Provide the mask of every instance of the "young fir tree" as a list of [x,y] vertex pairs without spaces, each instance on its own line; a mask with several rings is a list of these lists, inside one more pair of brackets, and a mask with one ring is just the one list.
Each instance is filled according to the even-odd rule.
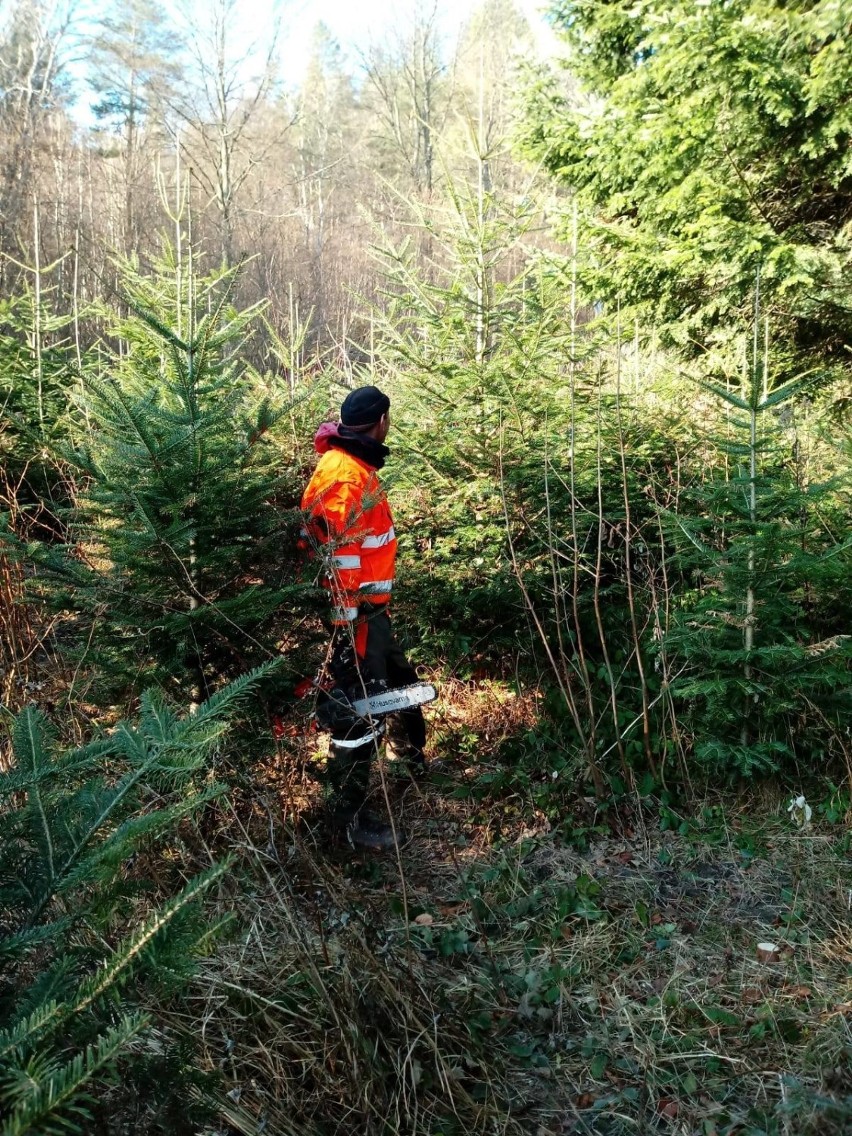
[[72,347],[67,335],[72,318],[58,315],[39,277],[37,288],[24,287],[19,294],[0,300],[0,509],[14,515],[18,530],[47,538],[62,530],[57,515],[67,503],[68,492],[54,455],[57,445],[67,437],[67,390],[74,384]]
[[480,628],[488,627],[491,648],[509,650],[526,621],[514,583],[506,541],[506,491],[514,523],[518,505],[516,490],[539,461],[528,447],[558,400],[556,385],[544,380],[565,348],[564,311],[542,302],[542,281],[531,268],[522,249],[523,236],[536,219],[530,202],[516,213],[488,183],[487,156],[479,154],[480,181],[449,183],[447,207],[414,207],[417,225],[428,235],[433,250],[432,263],[422,269],[411,242],[382,248],[386,304],[375,312],[374,365],[379,374],[375,381],[391,383],[398,409],[393,446],[406,460],[391,463],[390,476],[406,485],[409,522],[401,528],[403,543],[415,539],[418,547],[400,561],[419,565],[402,591],[415,597],[419,620],[443,648],[466,655]]
[[239,313],[230,305],[237,272],[233,269],[195,280],[191,268],[168,252],[148,277],[123,264],[127,317],[112,316],[117,345],[105,365],[85,369],[83,403],[87,429],[82,444],[67,455],[84,479],[82,493],[70,519],[71,543],[60,551],[30,548],[40,565],[39,581],[54,607],[76,612],[88,660],[99,665],[103,682],[115,691],[152,683],[167,684],[197,704],[226,677],[270,656],[272,620],[293,589],[283,586],[287,540],[273,499],[288,475],[266,438],[281,414],[260,391],[253,372],[241,360],[241,349],[259,306]]
[[[593,336],[580,326],[581,313],[570,265],[561,258],[531,255],[524,239],[537,218],[532,191],[519,211],[489,184],[488,154],[477,148],[481,176],[472,184],[452,183],[447,216],[423,216],[436,252],[428,273],[417,269],[409,247],[385,250],[387,304],[378,315],[376,367],[392,374],[400,396],[393,447],[404,452],[406,461],[392,464],[391,475],[406,483],[402,536],[403,596],[414,598],[419,623],[435,642],[468,667],[478,655],[503,660],[521,646],[524,657],[542,662],[554,680],[547,716],[555,726],[549,741],[533,738],[529,748],[531,777],[577,765],[603,790],[602,753],[613,763],[653,766],[649,705],[655,680],[639,640],[648,620],[641,612],[631,548],[643,519],[657,520],[639,487],[646,465],[661,462],[667,446],[664,414],[631,426],[621,424],[616,379],[602,371],[604,357]],[[639,722],[639,737],[622,746],[620,737]],[[631,459],[623,465],[620,454],[629,446]]]
[[174,1039],[161,1029],[158,1051],[131,1043],[146,1031],[159,1000],[179,994],[214,931],[195,902],[226,870],[227,864],[216,865],[186,882],[182,872],[169,882],[164,866],[159,880],[161,895],[153,901],[149,864],[177,826],[223,792],[207,775],[209,758],[220,743],[234,708],[275,663],[236,680],[182,720],[155,692],[142,695],[138,726],[121,720],[108,736],[71,751],[61,750],[45,717],[32,707],[20,713],[13,726],[14,766],[0,775],[0,1101],[2,1136],[57,1132],[92,1132],[115,1105],[98,1104],[94,1090],[113,1081],[116,1064],[121,1066],[124,1091],[144,1079],[152,1112],[166,1105],[169,1096],[182,1091],[187,1129],[166,1126],[164,1131],[197,1131],[184,1098],[189,1080],[198,1085],[199,1075],[175,1059]]
[[666,648],[688,665],[675,688],[685,705],[698,759],[713,774],[748,776],[773,770],[796,758],[804,769],[823,770],[849,719],[852,639],[848,634],[850,551],[839,512],[835,524],[829,518],[837,509],[836,486],[825,483],[808,484],[797,476],[795,449],[783,419],[792,417],[805,385],[801,379],[770,387],[768,323],[761,352],[757,292],[751,358],[740,392],[719,383],[700,383],[727,411],[728,433],[717,442],[728,462],[705,487],[691,492],[693,515],[684,507],[672,531],[681,536],[681,567],[697,586],[680,597],[678,620]]

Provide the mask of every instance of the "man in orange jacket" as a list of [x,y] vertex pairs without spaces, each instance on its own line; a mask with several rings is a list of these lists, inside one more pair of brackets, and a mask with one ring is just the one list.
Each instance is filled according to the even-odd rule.
[[[359,718],[348,706],[350,701],[418,681],[416,673],[394,638],[387,610],[393,588],[397,542],[389,503],[377,475],[390,452],[384,444],[390,425],[390,400],[376,386],[367,386],[351,391],[342,404],[339,425],[323,423],[314,441],[321,458],[302,498],[306,535],[324,560],[325,584],[330,591],[334,629],[329,667],[336,687],[345,697],[335,702],[328,772],[333,791],[330,806],[332,821],[354,846],[384,849],[393,845],[393,829],[364,811],[371,762],[384,731],[384,720]],[[404,710],[400,716],[407,739],[407,759],[414,774],[424,771],[425,722],[419,706]]]

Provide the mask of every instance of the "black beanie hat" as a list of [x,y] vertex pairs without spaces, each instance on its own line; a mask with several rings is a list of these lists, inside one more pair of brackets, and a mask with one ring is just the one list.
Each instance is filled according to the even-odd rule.
[[375,386],[369,385],[355,389],[348,394],[341,407],[341,423],[346,426],[355,427],[373,426],[389,410],[390,404],[389,398]]

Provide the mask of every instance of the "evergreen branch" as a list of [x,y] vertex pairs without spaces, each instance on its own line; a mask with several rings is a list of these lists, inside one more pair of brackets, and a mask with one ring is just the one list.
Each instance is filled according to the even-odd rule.
[[[91,869],[105,859],[119,857],[131,836],[168,823],[168,812],[163,816],[152,814],[146,818],[138,818],[117,831],[110,843],[90,856],[85,855],[86,850],[131,791],[145,775],[154,772],[185,773],[199,766],[204,754],[199,751],[189,765],[184,761],[168,767],[163,760],[165,753],[174,746],[185,751],[188,744],[202,751],[207,750],[228,726],[223,713],[245,695],[253,685],[272,670],[279,660],[274,660],[241,677],[208,702],[197,715],[177,725],[173,737],[150,752],[146,738],[121,722],[111,739],[117,751],[135,766],[106,797],[97,813],[58,870],[54,861],[51,835],[39,792],[30,793],[30,800],[38,802],[44,837],[50,850],[48,878],[29,918],[30,927],[37,922],[53,895],[63,892],[91,874]],[[203,801],[187,800],[171,810],[176,818]],[[212,786],[208,794],[217,795],[220,788]],[[37,715],[31,711],[26,720],[36,719]]]
[[214,883],[229,871],[233,863],[233,858],[227,858],[205,870],[190,881],[177,896],[156,912],[120,949],[117,955],[78,988],[73,1003],[68,1006],[67,1014],[78,1014],[91,1005],[115,983],[159,932],[165,928],[176,916]]
[[132,790],[156,762],[158,754],[154,754],[136,769],[125,776],[115,789],[108,795],[106,803],[102,806],[95,820],[90,823],[82,837],[78,841],[59,869],[53,873],[47,885],[43,890],[29,917],[30,926],[36,923],[55,893],[62,890],[68,877],[90,843]]
[[724,439],[714,439],[720,451],[729,456],[739,458],[746,457],[761,447],[753,447],[748,443],[740,443]]
[[108,410],[115,414],[119,422],[129,426],[150,457],[155,468],[159,458],[159,448],[156,440],[145,427],[144,420],[138,403],[132,403],[114,380],[103,381],[90,374],[83,374],[82,379],[86,386],[92,389]]
[[169,349],[180,390],[185,405],[188,405],[192,397],[190,381],[189,361],[185,352],[181,352],[176,346],[170,344]]
[[42,1033],[45,1028],[58,1014],[61,1005],[53,998],[39,1006],[31,1013],[13,1026],[0,1032],[0,1062],[4,1061],[12,1053],[22,1047],[34,1037]]
[[0,1033],[0,1061],[15,1049],[34,1043],[37,1038],[43,1040],[70,1018],[88,1008],[119,981],[151,941],[188,905],[231,868],[232,860],[226,859],[193,878],[177,896],[155,912],[135,934],[121,945],[113,957],[80,984],[70,1000],[59,1003],[54,1000],[39,1008],[23,1021]]
[[0,421],[4,421],[14,426],[21,437],[26,439],[39,449],[48,448],[55,457],[59,451],[55,446],[51,447],[40,425],[36,428],[30,425],[27,420],[9,409],[4,405],[0,410]]
[[806,385],[802,376],[792,380],[775,389],[760,401],[758,409],[762,410],[771,408],[789,400],[801,392],[805,385]]
[[42,732],[46,723],[45,716],[33,707],[28,707],[18,716],[13,733],[13,743],[17,760],[33,775],[27,790],[28,811],[34,819],[34,836],[47,869],[47,882],[49,887],[55,877],[54,846],[41,795],[38,775],[46,759],[42,745]]
[[152,755],[147,745],[146,739],[140,731],[122,720],[116,726],[112,736],[117,753],[124,757],[131,765],[137,767],[136,772],[148,770],[156,761],[157,751]]
[[659,514],[674,522],[682,531],[687,538],[700,552],[709,558],[715,563],[718,558],[717,552],[694,535],[683,522],[676,512],[660,507]]
[[244,419],[242,426],[246,436],[244,448],[244,458],[248,455],[256,443],[266,434],[277,425],[289,410],[289,406],[281,404],[278,408],[274,407],[270,398],[266,395],[261,401],[253,417]]
[[73,925],[74,919],[68,916],[49,923],[43,924],[0,939],[0,958],[14,958],[26,952],[29,948],[43,944],[62,935]]
[[39,768],[34,772],[28,769],[14,767],[0,774],[0,800],[20,792],[29,791],[32,786],[61,779],[67,783],[76,776],[82,774],[96,766],[105,757],[114,752],[115,747],[111,737],[93,741],[86,746],[53,760],[49,766]]
[[283,657],[277,656],[236,679],[215,693],[199,707],[196,713],[181,723],[181,733],[185,732],[191,735],[196,729],[200,729],[212,719],[220,715],[248,694],[254,686],[283,666]]
[[241,311],[214,333],[207,336],[203,344],[204,352],[212,352],[225,346],[243,332],[250,322],[260,315],[268,305],[268,301],[262,299],[250,307]]
[[127,1015],[100,1037],[95,1045],[88,1046],[85,1052],[78,1054],[63,1066],[52,1070],[46,1083],[36,1082],[24,1099],[19,1103],[0,1130],[0,1136],[24,1136],[28,1133],[45,1133],[44,1123],[50,1116],[67,1128],[68,1122],[62,1122],[57,1114],[69,1111],[86,1116],[86,1112],[72,1102],[99,1071],[112,1062],[134,1036],[148,1024],[148,1017],[140,1013]]
[[[100,876],[105,866],[115,869],[141,845],[143,840],[173,829],[177,822],[219,797],[226,791],[226,786],[215,782],[200,792],[187,795],[171,806],[127,819],[112,833],[108,839],[77,863],[75,868],[65,876],[55,893],[61,894]],[[172,772],[186,772],[185,767],[176,766]]]
[[[191,353],[201,360],[202,367],[208,350],[211,349],[213,336],[216,327],[226,306],[230,302],[236,287],[239,268],[238,266],[225,279],[225,285],[217,297],[216,304],[212,311],[204,315],[197,325],[196,333],[187,349]],[[222,342],[226,342],[231,336],[226,336]]]
[[179,350],[185,353],[190,350],[190,345],[179,337],[169,326],[155,315],[153,311],[142,302],[133,298],[130,294],[126,292],[125,300],[130,308],[142,321],[148,327],[152,330],[162,339]]
[[749,402],[726,388],[704,380],[692,378],[692,381],[697,385],[703,389],[736,408],[748,413],[751,407]]
[[175,730],[177,720],[174,711],[168,707],[160,693],[154,690],[146,690],[142,695],[140,701],[140,724],[157,740],[164,743]]
[[156,518],[140,495],[130,489],[127,494],[134,507],[134,512],[146,531],[153,544],[161,546],[168,552],[180,570],[180,577],[186,577],[187,583],[192,584],[191,577],[185,562],[175,546],[181,539],[191,540],[194,529],[193,520],[176,521],[164,532],[159,530]]
[[832,559],[847,552],[852,552],[852,536],[843,541],[837,542],[831,547],[822,552],[819,558],[820,562],[827,562]]

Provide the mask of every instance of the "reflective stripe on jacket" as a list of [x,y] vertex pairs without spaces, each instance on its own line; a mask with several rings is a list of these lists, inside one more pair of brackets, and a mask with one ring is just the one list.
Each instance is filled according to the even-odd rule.
[[333,446],[323,454],[303,495],[301,506],[305,516],[306,534],[320,550],[324,560],[325,582],[332,595],[332,618],[335,623],[351,622],[357,617],[359,604],[365,601],[381,604],[389,601],[393,585],[397,543],[390,508],[375,469],[355,456]]

